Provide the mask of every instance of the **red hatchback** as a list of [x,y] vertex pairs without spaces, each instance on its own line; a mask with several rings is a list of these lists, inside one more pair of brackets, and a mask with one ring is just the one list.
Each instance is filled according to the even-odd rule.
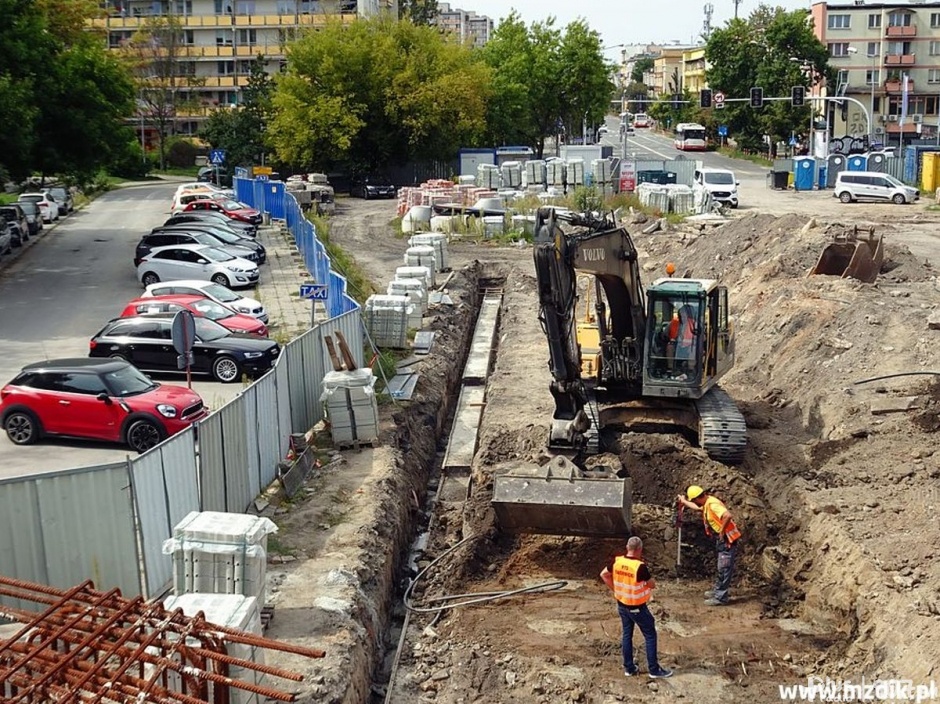
[[216,302],[204,297],[187,295],[164,295],[137,299],[130,301],[119,317],[125,318],[158,313],[173,313],[183,309],[188,310],[198,317],[203,317],[215,321],[232,332],[253,334],[268,337],[268,330],[264,323],[252,316],[239,314]]
[[237,201],[207,197],[208,198],[192,201],[183,208],[183,212],[202,211],[209,211],[218,212],[232,219],[251,224],[256,227],[262,223],[262,216],[260,212]]
[[45,435],[69,436],[124,443],[137,452],[144,452],[168,437],[185,429],[208,414],[201,397],[187,388],[156,383],[124,360],[80,358],[44,361],[25,366],[14,379],[0,390],[0,421],[10,440],[17,445],[33,444]]

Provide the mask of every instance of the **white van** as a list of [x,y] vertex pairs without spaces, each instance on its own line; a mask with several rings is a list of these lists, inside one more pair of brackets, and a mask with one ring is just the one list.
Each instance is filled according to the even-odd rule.
[[853,171],[842,171],[837,175],[833,196],[839,198],[842,203],[847,203],[862,199],[888,200],[898,204],[910,203],[919,200],[919,191],[915,188],[906,185],[889,174],[875,172]]
[[738,187],[740,183],[736,178],[734,172],[726,169],[702,168],[694,171],[694,182],[709,192],[715,201],[726,204],[733,208],[737,208],[739,203],[738,194]]

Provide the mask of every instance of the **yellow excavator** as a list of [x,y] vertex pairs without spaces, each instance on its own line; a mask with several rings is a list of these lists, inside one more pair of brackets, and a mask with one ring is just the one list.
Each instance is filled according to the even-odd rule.
[[[547,445],[557,456],[545,466],[517,466],[495,477],[492,503],[502,529],[513,532],[614,537],[629,532],[632,500],[629,470],[621,467],[584,467],[587,456],[601,451],[600,429],[610,426],[642,432],[684,432],[712,458],[731,465],[742,460],[747,444],[745,420],[730,397],[718,387],[718,380],[734,366],[734,340],[727,289],[715,280],[665,277],[643,290],[635,245],[626,229],[613,216],[566,212],[547,206],[537,211],[534,256],[540,308],[539,318],[549,345],[550,391],[556,404]],[[594,284],[594,316],[578,321],[579,274],[590,274]]]

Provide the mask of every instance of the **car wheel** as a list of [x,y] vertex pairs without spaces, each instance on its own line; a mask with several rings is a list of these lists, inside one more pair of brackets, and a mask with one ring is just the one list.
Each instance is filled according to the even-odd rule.
[[224,286],[228,288],[230,287],[230,283],[227,277],[223,274],[216,274],[211,277],[211,281],[216,284]]
[[737,202],[733,202],[730,204],[732,209],[736,209],[738,208],[738,204]]
[[850,203],[852,200],[851,194],[848,192],[844,192],[839,195],[839,200],[843,203]]
[[239,380],[240,372],[238,364],[233,358],[227,356],[221,356],[214,361],[212,367],[212,375],[219,381],[225,383],[231,383]]
[[7,415],[4,422],[4,429],[7,433],[10,440],[17,445],[27,445],[35,443],[39,438],[41,434],[41,428],[38,420],[31,412],[24,410],[15,410]]
[[156,273],[147,271],[141,278],[142,283],[146,287],[160,282],[160,278]]
[[904,195],[900,193],[893,195],[892,201],[896,204],[905,204],[906,200]]
[[129,426],[126,432],[126,441],[128,446],[133,450],[139,453],[142,453],[152,448],[161,442],[163,434],[160,428],[154,421],[146,419],[139,419],[132,422]]

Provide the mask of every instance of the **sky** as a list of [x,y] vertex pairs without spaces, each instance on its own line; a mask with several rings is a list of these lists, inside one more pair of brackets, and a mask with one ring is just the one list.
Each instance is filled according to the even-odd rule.
[[[556,17],[556,26],[563,27],[579,18],[585,19],[590,27],[600,33],[605,47],[620,44],[679,42],[683,44],[697,43],[703,27],[705,4],[713,5],[712,28],[720,27],[735,14],[734,0],[485,0],[450,0],[451,6],[491,17],[496,24],[514,8],[528,26],[551,16]],[[809,8],[812,0],[764,0],[765,4],[783,7],[788,10]],[[760,4],[760,0],[740,0],[739,16],[745,17]],[[604,51],[609,60],[620,59],[620,49],[616,47]]]

